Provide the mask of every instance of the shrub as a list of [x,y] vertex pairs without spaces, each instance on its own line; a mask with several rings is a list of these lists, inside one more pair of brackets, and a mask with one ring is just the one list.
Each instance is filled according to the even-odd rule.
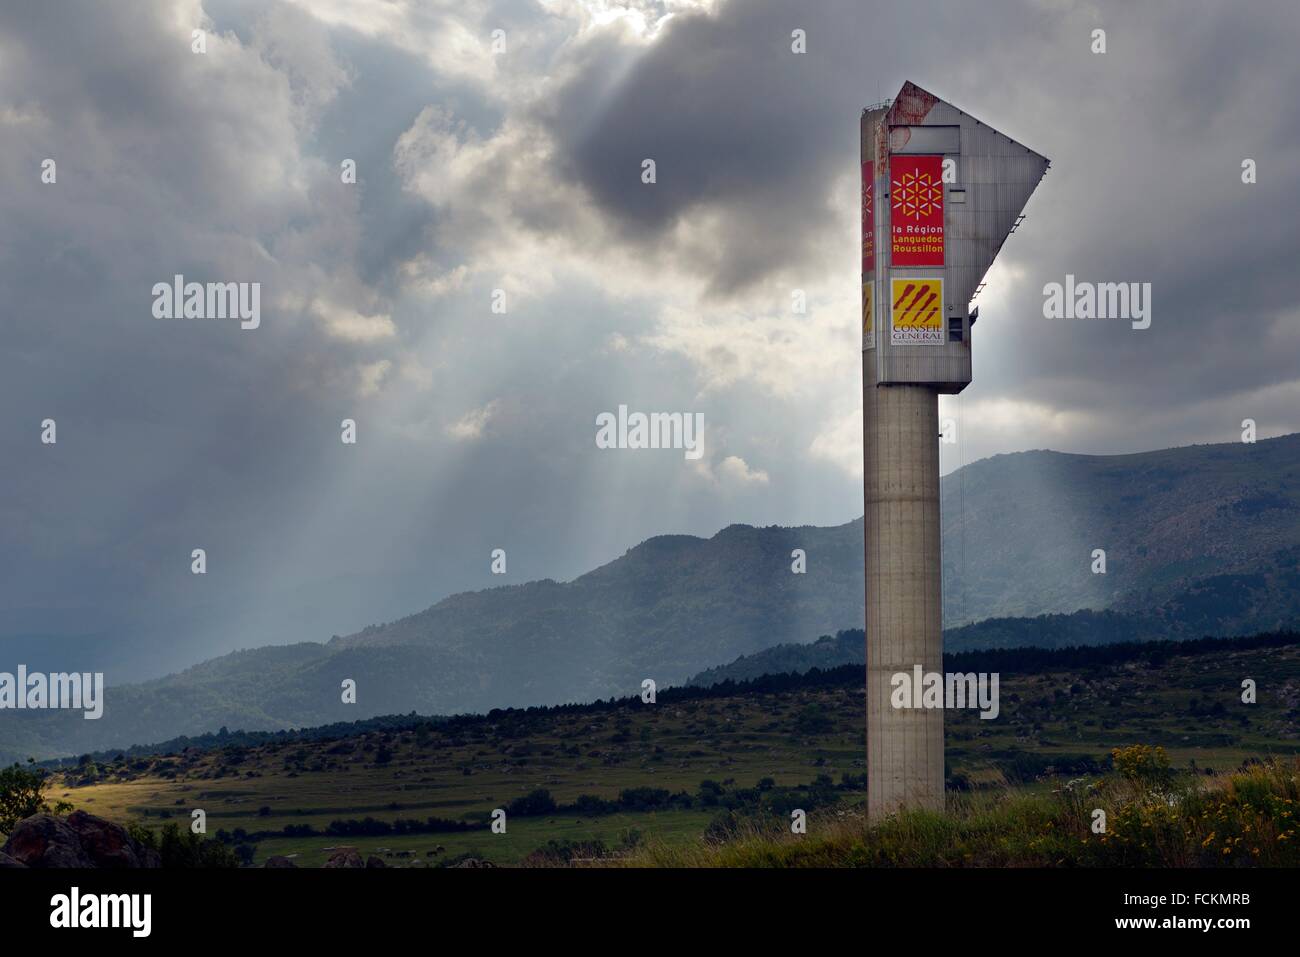
[[556,809],[556,804],[548,789],[539,788],[509,802],[505,808],[509,816],[539,816],[554,813]]
[[[237,848],[233,850],[224,844],[188,831],[182,831],[175,821],[164,826],[160,836],[152,830],[132,821],[126,828],[129,835],[143,845],[159,852],[163,869],[213,869],[238,867],[244,859]],[[245,863],[251,862],[251,852]]]
[[546,845],[531,852],[524,860],[524,864],[544,865],[568,864],[576,858],[599,858],[607,856],[609,852],[603,841],[597,840],[574,841],[569,839],[559,840],[551,839]]
[[1114,749],[1111,756],[1115,769],[1127,780],[1140,784],[1165,784],[1171,777],[1170,762],[1163,747],[1138,744]]
[[62,801],[56,802],[52,809],[42,794],[46,781],[45,772],[32,768],[24,768],[15,762],[11,767],[0,770],[0,833],[8,833],[18,821],[39,813],[49,813],[62,814],[72,810],[72,805]]

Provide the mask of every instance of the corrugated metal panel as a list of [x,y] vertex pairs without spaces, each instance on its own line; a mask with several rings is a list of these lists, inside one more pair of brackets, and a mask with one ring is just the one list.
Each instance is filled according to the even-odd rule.
[[[891,106],[864,114],[862,130],[863,159],[875,162],[874,292],[875,315],[873,324],[877,378],[881,385],[906,383],[929,384],[945,392],[959,392],[971,379],[971,347],[967,314],[970,301],[1050,163],[1043,157],[914,84],[906,83]],[[955,182],[944,183],[944,265],[909,268],[892,266],[889,158],[894,155],[937,155],[955,161]],[[889,278],[943,278],[943,343],[918,345],[893,345],[890,341]],[[948,340],[948,319],[961,328],[961,341]],[[952,191],[961,193],[962,202],[952,202]]]
[[927,126],[895,126],[890,129],[889,140],[891,152],[897,154],[954,154],[960,151],[960,126]]

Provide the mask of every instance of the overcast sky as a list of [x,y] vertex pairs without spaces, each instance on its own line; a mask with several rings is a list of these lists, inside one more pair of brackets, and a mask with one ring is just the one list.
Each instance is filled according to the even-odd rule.
[[[1299,430],[1300,12],[1293,3],[833,2],[506,3],[355,1],[51,3],[0,6],[0,635],[96,635],[161,644],[155,668],[265,643],[323,639],[418,610],[454,590],[577,575],[658,533],[712,534],[728,524],[840,524],[862,514],[857,132],[861,109],[913,81],[1053,160],[989,277],[974,338],[975,383],[941,409],[960,424],[961,444],[943,449],[945,472],[989,454],[1039,448],[1102,454],[1238,439],[1242,418],[1255,418],[1261,437]],[[1043,285],[1071,273],[1081,280],[1152,283],[1152,325],[1043,319]],[[154,319],[152,287],[180,273],[188,280],[261,283],[262,324]],[[598,450],[594,417],[618,409],[703,413],[706,453]],[[489,574],[491,549],[507,550],[507,576]],[[189,574],[194,547],[207,549],[208,575]],[[341,419],[357,420],[357,444],[340,442]],[[57,445],[40,443],[45,418],[57,421]],[[642,159],[656,160],[657,183],[641,183]],[[1243,159],[1257,161],[1258,183],[1242,183]],[[1106,54],[1091,53],[1095,28],[1106,30]],[[807,314],[792,312],[793,290],[806,291]],[[806,31],[807,52],[791,52],[794,29]],[[357,183],[340,182],[346,159],[356,161]],[[56,160],[56,182],[41,182],[44,159]],[[194,29],[206,30],[206,53],[192,51]]]

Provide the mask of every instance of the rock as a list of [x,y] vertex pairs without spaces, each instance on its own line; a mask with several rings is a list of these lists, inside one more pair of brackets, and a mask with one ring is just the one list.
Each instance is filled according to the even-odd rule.
[[57,868],[91,867],[90,857],[83,851],[76,833],[57,817],[47,814],[39,814],[22,820],[15,825],[1,851],[28,867]]
[[371,855],[366,859],[365,866],[367,868],[385,868],[386,866],[385,862],[377,856]]
[[20,821],[13,829],[1,851],[25,866],[35,868],[157,868],[162,865],[158,852],[144,846],[130,836],[122,826],[82,811],[75,811],[64,819],[48,814],[38,814]]
[[289,857],[277,855],[268,858],[263,865],[264,868],[272,869],[277,868],[296,868],[296,865]]
[[11,868],[26,868],[26,865],[17,859],[5,853],[0,852],[0,869]]
[[452,866],[454,868],[492,868],[496,866],[492,862],[484,860],[471,858],[468,858]]
[[82,848],[90,857],[96,867],[107,868],[161,868],[161,858],[157,851],[147,848],[131,837],[122,826],[82,811],[73,811],[64,822],[79,835]]
[[327,868],[365,868],[365,863],[355,848],[340,848],[334,852],[323,866]]

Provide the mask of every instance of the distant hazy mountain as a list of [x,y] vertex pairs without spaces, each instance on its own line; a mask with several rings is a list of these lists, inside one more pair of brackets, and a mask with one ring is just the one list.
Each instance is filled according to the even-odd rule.
[[[768,646],[774,638],[797,640],[863,621],[861,521],[831,528],[729,527],[707,540],[683,535],[652,538],[609,563],[568,583],[544,581],[453,596],[416,615],[330,642],[330,649],[368,650],[397,646],[434,647],[459,663],[459,676],[445,691],[454,698],[450,709],[567,700],[630,693],[647,677],[661,684],[679,682],[699,667]],[[792,574],[792,550],[805,550],[807,573]]]
[[[110,689],[104,717],[94,722],[64,713],[0,712],[0,758],[57,756],[228,728],[249,730],[307,726],[400,712],[451,713],[639,693],[643,678],[676,685],[697,670],[782,640],[792,641],[863,621],[861,521],[832,528],[728,527],[709,539],[668,535],[648,540],[607,565],[565,584],[549,580],[452,596],[416,615],[323,644],[308,643],[240,651],[155,681]],[[340,684],[347,678],[357,682],[357,705],[341,703]],[[791,552],[800,547],[807,553],[807,574],[791,573]]]
[[[402,712],[443,713],[590,699],[637,692],[643,679],[676,685],[701,671],[772,647],[863,625],[862,525],[861,520],[832,528],[728,527],[709,539],[673,535],[649,539],[618,559],[570,582],[543,581],[456,595],[410,617],[330,641],[241,651],[152,682],[110,689],[105,717],[93,722],[65,714],[0,711],[0,758],[68,754],[215,730],[296,727]],[[1271,440],[1109,457],[1027,452],[977,462],[944,479],[945,613],[952,647],[1078,643],[1257,632],[1296,621],[1300,600],[1300,435]],[[357,681],[357,705],[340,703],[340,682]],[[806,551],[807,573],[791,573],[791,551]],[[1106,574],[1092,573],[1093,549],[1106,551]],[[1081,608],[1116,611],[1114,616],[1072,615]],[[969,630],[953,626],[990,617],[1031,621],[983,621]]]
[[[1300,629],[1300,548],[1285,549],[1266,559],[1257,573],[1212,576],[1194,581],[1186,590],[1140,612],[1080,610],[1069,614],[1051,614],[1028,617],[993,618],[944,630],[945,653],[1030,647],[1054,649],[1131,642],[1227,637]],[[799,673],[865,662],[865,638],[860,628],[823,636],[813,643],[783,643],[700,672],[687,683],[705,687],[725,680],[746,681],[768,674]]]
[[[1270,564],[1276,552],[1300,545],[1300,433],[1250,444],[1232,443],[1114,456],[1087,456],[1040,451],[995,456],[972,464],[945,478],[942,484],[945,625],[950,626],[997,616],[1028,616],[1086,608],[1142,611],[1188,590],[1196,580],[1223,574],[1253,574]],[[1107,574],[1091,573],[1093,549],[1105,549]]]

